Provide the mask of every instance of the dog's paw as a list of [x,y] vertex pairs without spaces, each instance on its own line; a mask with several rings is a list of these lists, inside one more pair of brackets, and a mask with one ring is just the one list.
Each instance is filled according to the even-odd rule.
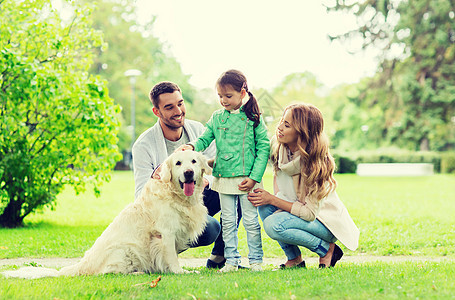
[[177,270],[172,273],[179,274],[185,274],[196,273],[200,273],[200,272],[196,270],[192,270],[180,269],[181,270]]
[[137,271],[135,272],[129,273],[132,275],[144,275],[145,273],[146,272]]
[[200,272],[196,270],[189,270],[183,269],[183,273],[186,274],[195,273],[199,274]]
[[181,268],[177,268],[179,269],[175,268],[177,269],[172,270],[172,273],[179,274],[183,274],[187,271]]

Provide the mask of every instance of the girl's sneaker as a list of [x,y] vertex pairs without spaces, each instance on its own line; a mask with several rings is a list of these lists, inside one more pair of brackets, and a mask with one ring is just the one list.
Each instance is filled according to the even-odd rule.
[[250,266],[251,271],[256,271],[254,272],[263,271],[262,264],[260,263],[252,263]]
[[238,271],[238,266],[236,266],[226,263],[224,267],[219,270],[219,272],[225,273],[223,272],[229,272]]

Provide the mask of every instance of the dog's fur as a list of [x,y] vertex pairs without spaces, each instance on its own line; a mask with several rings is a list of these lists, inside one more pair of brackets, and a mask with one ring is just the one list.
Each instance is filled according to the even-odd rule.
[[161,179],[150,179],[144,187],[140,197],[123,209],[85,254],[79,263],[63,268],[59,271],[53,269],[28,267],[13,271],[4,272],[4,276],[13,277],[33,278],[49,276],[68,276],[113,273],[156,272],[164,273],[168,272],[179,273],[185,272],[179,265],[177,254],[188,248],[190,243],[195,242],[205,228],[207,217],[207,210],[202,201],[203,181],[203,174],[211,171],[204,156],[194,151],[181,151],[173,154],[163,163],[160,173]]

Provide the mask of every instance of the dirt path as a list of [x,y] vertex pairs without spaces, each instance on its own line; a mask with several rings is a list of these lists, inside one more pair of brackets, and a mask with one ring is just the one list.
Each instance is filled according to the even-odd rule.
[[[344,256],[338,264],[349,263],[353,263],[360,264],[379,261],[386,262],[402,262],[406,261],[421,262],[428,261],[437,262],[450,260],[451,261],[455,259],[451,257],[435,257],[413,256],[380,256],[359,255],[355,256]],[[40,266],[58,268],[74,264],[80,260],[80,258],[16,258],[14,259],[0,259],[0,266],[10,265],[23,266],[24,264],[31,265],[36,264]],[[206,262],[206,258],[179,258],[182,267],[198,267],[205,266]],[[281,264],[286,260],[283,256],[279,258],[264,258],[264,266],[272,265],[277,266]],[[308,266],[318,266],[318,257],[306,257],[305,260]],[[242,258],[242,265],[248,266],[247,258]]]

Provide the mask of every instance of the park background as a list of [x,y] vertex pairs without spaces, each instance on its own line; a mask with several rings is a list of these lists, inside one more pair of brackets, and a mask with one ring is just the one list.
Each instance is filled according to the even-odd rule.
[[[294,294],[288,293],[289,280],[281,282],[286,288],[267,295],[259,286],[250,293],[228,294],[234,297],[295,297],[295,290],[313,296],[322,293],[344,298],[360,298],[363,291],[365,297],[401,296],[448,297],[455,288],[445,280],[453,277],[454,225],[450,216],[454,214],[455,184],[455,9],[453,1],[336,1],[302,5],[295,1],[283,1],[278,4],[252,1],[230,3],[170,1],[165,4],[155,1],[106,0],[102,1],[0,1],[0,81],[1,85],[0,182],[0,258],[80,257],[124,206],[133,199],[132,173],[129,169],[131,144],[138,135],[156,122],[148,97],[149,90],[158,81],[171,80],[180,84],[187,106],[187,117],[204,123],[219,106],[213,84],[220,73],[232,67],[244,71],[259,102],[271,134],[284,106],[299,101],[311,103],[321,109],[337,166],[339,193],[361,231],[361,247],[353,255],[401,255],[428,258],[428,263],[352,265],[342,265],[331,273],[309,273],[304,277],[314,285],[292,286]],[[432,163],[437,175],[425,177],[364,178],[354,175],[358,163]],[[91,289],[83,290],[84,281],[76,283],[66,279],[54,280],[53,296],[65,295],[64,286],[71,286],[83,299],[99,294],[125,296],[131,291],[114,284],[104,291],[105,280],[120,278],[106,276],[95,279]],[[40,298],[47,280],[32,284],[35,288],[27,294],[20,281],[9,280],[1,286],[5,295]],[[173,24],[179,29],[187,23],[192,34],[175,32],[169,26],[169,15],[184,22]],[[329,290],[315,278],[343,281],[347,289],[337,286]],[[226,293],[203,294],[208,287],[202,286],[192,293],[204,298],[229,297]],[[278,247],[263,234],[269,256],[282,256]],[[373,282],[377,272],[390,275],[387,280],[364,286],[358,282]],[[225,277],[221,285],[239,287],[234,277]],[[206,258],[209,249],[184,254]],[[254,284],[258,277],[243,274],[245,282]],[[193,279],[179,297],[188,297]],[[269,169],[264,181],[271,189]],[[292,272],[286,275],[295,280],[301,275]],[[271,273],[266,276],[271,280],[282,280]]]

